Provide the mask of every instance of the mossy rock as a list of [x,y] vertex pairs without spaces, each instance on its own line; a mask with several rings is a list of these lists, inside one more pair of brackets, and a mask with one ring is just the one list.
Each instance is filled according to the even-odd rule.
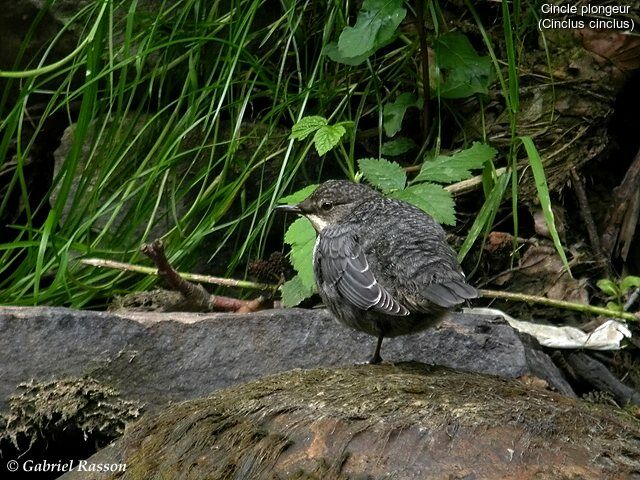
[[[640,421],[614,407],[585,403],[519,382],[414,363],[287,372],[218,392],[211,397],[178,404],[131,427],[118,442],[90,459],[90,463],[125,462],[128,468],[116,478],[133,479],[193,478],[198,479],[357,479],[490,478],[580,479],[631,478],[640,474]],[[79,478],[75,472],[62,478]]]

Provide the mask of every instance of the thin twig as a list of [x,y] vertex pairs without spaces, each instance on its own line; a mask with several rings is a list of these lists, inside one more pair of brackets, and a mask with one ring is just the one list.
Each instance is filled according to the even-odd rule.
[[602,307],[551,299],[549,298],[519,293],[499,291],[484,289],[479,290],[482,297],[487,298],[503,299],[521,302],[532,303],[570,310],[607,316],[605,317],[619,318],[632,321],[640,321],[640,313],[634,313],[612,310]]
[[[272,284],[258,283],[244,280],[230,279],[198,274],[178,272],[181,277],[186,280],[223,286],[247,289],[264,290],[275,290],[278,285]],[[158,271],[156,268],[109,260],[96,258],[88,258],[86,259],[80,259],[80,263],[103,268],[109,268],[118,270],[135,272],[150,275],[158,275]]]
[[609,263],[604,255],[602,251],[599,237],[589,204],[584,187],[582,179],[574,168],[570,168],[570,172],[573,182],[573,186],[579,206],[581,216],[585,224],[591,245],[594,251],[598,263],[606,270],[610,273]]
[[424,0],[416,0],[416,16],[421,57],[423,92],[423,107],[421,113],[421,124],[422,140],[424,141],[428,135],[429,121],[430,82],[429,77],[429,62],[425,23],[424,18]]

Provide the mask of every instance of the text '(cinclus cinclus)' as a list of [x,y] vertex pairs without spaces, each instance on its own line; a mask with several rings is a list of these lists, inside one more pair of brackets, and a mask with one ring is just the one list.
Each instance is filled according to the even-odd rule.
[[478,295],[477,290],[468,284],[452,248],[448,245],[443,228],[430,216],[414,206],[402,201],[388,198],[368,186],[341,180],[331,180],[322,184],[306,199],[297,205],[276,207],[282,211],[305,215],[318,233],[313,255],[314,272],[319,294],[326,306],[342,324],[378,337],[378,342],[370,363],[381,362],[380,350],[383,338],[414,333],[436,324],[445,317],[448,310]]

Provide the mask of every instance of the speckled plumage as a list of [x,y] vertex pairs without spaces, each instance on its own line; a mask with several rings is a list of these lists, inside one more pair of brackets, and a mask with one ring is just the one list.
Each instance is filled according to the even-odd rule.
[[314,270],[319,294],[327,307],[339,321],[348,326],[379,337],[379,343],[371,363],[380,362],[379,350],[382,338],[414,333],[438,323],[450,308],[477,296],[477,290],[467,284],[454,252],[447,242],[444,230],[432,217],[406,202],[388,198],[367,186],[346,181],[333,180],[324,183],[308,198],[290,210],[308,216],[318,232],[314,253]]

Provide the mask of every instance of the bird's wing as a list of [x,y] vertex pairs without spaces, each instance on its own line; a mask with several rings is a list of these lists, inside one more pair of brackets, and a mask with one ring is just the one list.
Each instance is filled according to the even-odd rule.
[[323,282],[336,286],[340,295],[355,306],[364,310],[373,310],[390,315],[399,316],[409,315],[408,309],[398,302],[383,286],[379,284],[370,268],[364,252],[356,236],[347,232],[341,228],[326,228],[321,235],[317,247],[316,258],[320,263],[320,273]]

